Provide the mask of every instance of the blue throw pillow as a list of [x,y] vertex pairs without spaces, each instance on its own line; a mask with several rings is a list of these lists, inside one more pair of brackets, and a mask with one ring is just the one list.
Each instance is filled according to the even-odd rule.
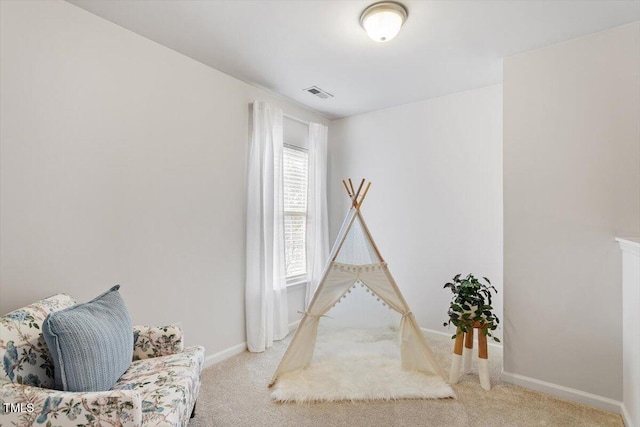
[[55,384],[57,389],[76,392],[104,391],[110,390],[132,362],[133,348],[133,329],[130,317],[123,300],[118,291],[118,285],[91,301],[73,306],[50,314],[43,323],[43,335],[53,359]]

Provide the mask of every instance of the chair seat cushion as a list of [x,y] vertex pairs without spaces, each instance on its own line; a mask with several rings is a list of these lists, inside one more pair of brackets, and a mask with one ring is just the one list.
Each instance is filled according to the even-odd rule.
[[66,391],[81,392],[104,391],[110,390],[119,378],[130,366],[133,354],[133,327],[128,311],[118,291],[119,286],[115,286],[108,291],[88,302],[51,313],[43,323],[43,335],[53,358],[56,388]]
[[134,361],[114,386],[113,390],[133,390],[139,393],[142,399],[143,425],[147,426],[186,425],[188,421],[200,388],[200,375],[204,361],[204,348],[199,346],[185,348],[182,353]]

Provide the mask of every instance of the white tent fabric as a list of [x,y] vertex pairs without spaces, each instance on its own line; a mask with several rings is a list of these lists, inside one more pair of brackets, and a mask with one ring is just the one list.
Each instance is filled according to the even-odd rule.
[[367,239],[365,230],[358,216],[356,216],[340,251],[337,255],[336,261],[345,264],[361,265],[378,263],[380,261],[371,242]]
[[280,374],[308,367],[312,360],[320,318],[332,308],[349,290],[356,282],[360,282],[368,288],[391,308],[402,315],[399,328],[401,337],[400,344],[401,362],[404,370],[417,370],[428,374],[443,375],[410,309],[399,290],[386,264],[380,255],[358,208],[354,206],[350,210],[345,219],[318,287],[272,379],[270,386],[274,384]]

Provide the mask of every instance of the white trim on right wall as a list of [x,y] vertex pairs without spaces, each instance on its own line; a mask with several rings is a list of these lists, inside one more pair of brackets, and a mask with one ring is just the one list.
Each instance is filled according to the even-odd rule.
[[[612,399],[590,393],[556,384],[551,383],[521,375],[503,371],[500,378],[503,382],[519,386],[550,395],[559,398],[594,407],[611,412],[618,413],[624,416],[624,411],[622,402]],[[625,418],[625,423],[626,427],[631,427],[631,426]]]
[[626,427],[639,427],[634,425],[631,420],[631,417],[624,403],[625,402],[621,403],[621,415],[623,419],[623,421]]

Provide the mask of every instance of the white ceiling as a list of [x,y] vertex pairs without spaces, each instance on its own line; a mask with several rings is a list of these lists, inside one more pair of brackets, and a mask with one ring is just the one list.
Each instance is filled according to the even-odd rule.
[[[332,119],[343,117],[502,82],[502,58],[580,36],[640,20],[640,1],[577,1],[402,1],[409,11],[409,17],[400,34],[392,41],[381,44],[371,41],[359,25],[359,15],[372,1],[275,1],[127,0],[114,1],[68,0],[73,4],[241,80],[273,91],[313,109]],[[324,101],[302,90],[315,84],[335,96]]]

